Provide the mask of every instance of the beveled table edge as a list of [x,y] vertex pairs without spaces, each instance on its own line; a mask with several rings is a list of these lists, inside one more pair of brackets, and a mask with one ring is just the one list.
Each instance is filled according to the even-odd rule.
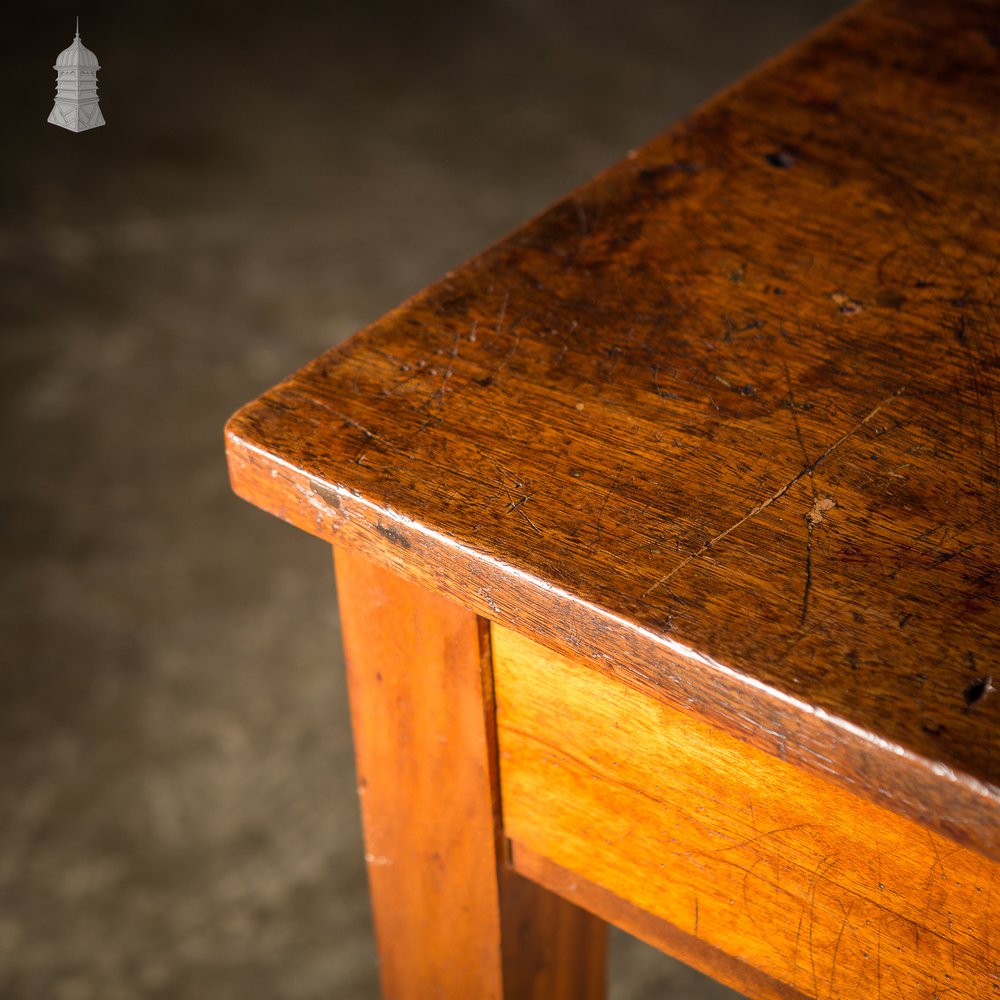
[[[591,665],[679,709],[691,713],[745,741],[911,819],[995,861],[1000,861],[1000,788],[918,754],[661,635],[657,635],[510,564],[491,557],[337,483],[323,482],[252,442],[253,414],[266,403],[267,394],[238,411],[226,425],[226,444],[231,482],[236,494],[273,515],[325,541],[352,548],[381,565],[551,649]],[[610,634],[631,655],[612,659],[604,649]],[[836,764],[829,755],[835,747],[839,758]]]

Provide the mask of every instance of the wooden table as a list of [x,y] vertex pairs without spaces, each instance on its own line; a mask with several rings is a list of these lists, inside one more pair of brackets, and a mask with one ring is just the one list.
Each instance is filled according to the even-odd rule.
[[232,482],[242,497],[335,545],[367,852],[385,994],[397,999],[602,996],[604,920],[621,926],[754,997],[989,997],[1000,994],[1000,711],[997,530],[1000,502],[998,303],[1000,168],[1000,8],[995,2],[875,0],[842,17],[473,260],[243,409],[227,428]]

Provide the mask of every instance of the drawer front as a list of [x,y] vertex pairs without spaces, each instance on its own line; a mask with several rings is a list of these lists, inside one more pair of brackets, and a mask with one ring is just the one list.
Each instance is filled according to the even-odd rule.
[[503,820],[515,867],[538,879],[540,867],[565,870],[555,889],[752,995],[833,998],[1000,997],[1000,866],[921,827],[754,748],[607,676],[494,624],[492,638]]

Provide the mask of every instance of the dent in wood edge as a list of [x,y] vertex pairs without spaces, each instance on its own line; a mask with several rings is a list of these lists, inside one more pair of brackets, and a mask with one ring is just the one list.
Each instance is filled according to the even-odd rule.
[[[868,754],[874,752],[882,763],[889,758],[908,771],[946,782],[954,795],[942,800],[947,809],[929,808],[928,797],[880,781],[870,785],[827,765],[819,740],[788,740],[783,732],[772,731],[745,715],[742,703],[716,701],[711,714],[686,691],[679,673],[644,673],[638,662],[618,664],[597,649],[587,650],[570,633],[560,634],[563,615],[552,616],[532,635],[538,642],[614,673],[617,677],[758,747],[947,836],[993,860],[1000,860],[1000,843],[993,828],[967,815],[970,808],[1000,809],[1000,788],[887,740],[870,731],[700,653],[673,638],[649,630],[497,558],[477,550],[347,488],[315,478],[239,434],[243,415],[258,404],[252,404],[232,417],[225,428],[232,489],[249,502],[327,542],[352,545],[373,560],[515,631],[525,632],[525,617],[520,610],[504,609],[481,588],[457,591],[444,586],[431,555],[449,550],[467,565],[480,566],[533,593],[540,593],[582,610],[587,617],[663,651],[665,660],[694,668],[689,681],[697,682],[702,671],[744,692],[748,689],[781,714],[816,720],[831,740],[841,742],[855,763],[871,764]],[[312,516],[302,517],[253,484],[254,479],[282,481],[286,490],[298,495]]]

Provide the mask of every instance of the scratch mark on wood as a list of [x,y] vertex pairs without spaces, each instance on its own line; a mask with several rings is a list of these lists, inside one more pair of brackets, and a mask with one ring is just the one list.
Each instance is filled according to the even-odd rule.
[[505,293],[496,324],[495,331],[498,335],[501,333],[504,320],[510,296],[509,290],[505,292]]
[[853,899],[845,912],[834,946],[832,960],[830,976],[830,987],[829,996],[831,1000],[834,995],[834,989],[837,959],[843,933],[845,928],[848,924],[851,912],[855,902]]
[[816,922],[815,917],[816,893],[818,880],[825,877],[830,870],[836,865],[836,858],[828,855],[821,859],[815,871],[810,877],[809,884],[809,917],[808,938],[811,968],[813,977],[813,992],[815,996],[819,996],[818,974],[817,975],[813,934]]
[[859,421],[822,452],[818,458],[797,473],[786,483],[761,503],[755,506],[732,525],[719,533],[650,586],[641,596],[646,597],[663,585],[667,583],[682,570],[754,517],[758,515],[782,497],[805,476],[810,474],[848,440],[864,427],[887,406],[901,395],[907,389],[906,384],[880,402]]
[[430,401],[432,403],[443,404],[445,394],[448,382],[452,377],[455,360],[458,356],[458,350],[461,334],[456,331],[454,338],[449,354],[449,359],[446,369],[443,371],[440,383]]
[[798,954],[802,928],[807,903],[803,898],[801,905],[799,919],[796,931],[791,960],[791,984],[794,986],[796,982],[798,967]]
[[812,583],[812,540],[813,524],[807,517],[807,524],[804,578],[802,601],[799,623],[801,629],[807,621]]
[[307,396],[290,389],[286,389],[287,395],[300,399],[309,404],[332,414],[342,421],[345,425],[357,430],[363,434],[366,442],[373,441],[383,445],[391,451],[410,459],[416,459],[415,455],[407,451],[394,441],[372,430],[346,414],[327,403],[311,396]]
[[600,545],[601,539],[601,523],[605,508],[609,498],[620,480],[621,465],[616,470],[611,484],[605,494],[599,509],[595,525],[596,533],[596,544]]
[[[814,521],[807,513],[806,525],[805,557],[803,591],[799,624],[800,630],[807,621],[812,584],[812,536]],[[788,403],[796,436],[805,466],[810,466],[810,459],[801,430],[787,362],[783,362],[788,394]],[[819,501],[816,489],[814,473],[809,471],[809,480],[815,508]]]
[[713,854],[725,851],[740,849],[757,842],[763,839],[775,837],[783,833],[793,832],[798,830],[805,829],[821,828],[821,824],[815,823],[801,823],[793,825],[763,832],[737,843],[714,849],[712,852],[708,852]]
[[[516,498],[506,483],[506,470],[498,463],[494,463],[500,475],[500,487],[507,494],[508,502],[505,508],[505,513],[517,512],[536,533],[541,534],[540,530],[523,509],[523,504],[534,496],[534,493],[522,495]],[[515,477],[515,488],[521,487],[521,482]]]
[[877,971],[877,987],[879,1000],[882,996],[881,977],[882,979],[881,966],[881,923],[876,925],[877,945],[876,967]]
[[681,398],[678,394],[665,392],[661,387],[659,383],[659,375],[660,367],[657,363],[656,365],[651,366],[653,377],[653,382],[654,388],[658,396],[663,399],[672,399],[676,400]]
[[[814,505],[805,515],[806,525],[806,538],[805,571],[802,602],[799,626],[804,626],[808,616],[809,605],[812,583],[812,564],[813,530],[823,519],[824,512],[836,507],[836,502],[831,498],[818,498],[813,483]],[[813,479],[812,472],[809,479]]]

